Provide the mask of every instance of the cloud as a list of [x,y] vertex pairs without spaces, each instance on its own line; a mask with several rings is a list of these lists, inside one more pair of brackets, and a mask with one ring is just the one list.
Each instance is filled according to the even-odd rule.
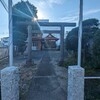
[[70,11],[72,12],[68,12],[68,14],[65,14],[67,15],[61,18],[59,18],[59,20],[65,22],[63,21],[70,22],[77,22],[79,18],[78,13],[74,11],[75,12]]
[[62,5],[63,4],[65,0],[35,0],[37,1],[30,0],[31,3],[32,1],[34,5],[34,2],[37,6],[38,7],[43,7],[41,8],[46,7],[50,7],[51,8],[55,5]]
[[55,5],[62,5],[63,4],[65,0],[36,0],[32,1],[34,0],[28,0],[32,3],[37,7],[38,11],[38,15],[40,19],[43,18],[43,19],[46,18],[50,18],[50,11],[49,13],[50,9],[53,9]]
[[[57,5],[61,5],[66,1],[64,0],[29,0],[29,2],[30,2],[35,6],[36,6],[38,11],[38,15],[40,19],[43,18],[43,19],[46,18],[51,18],[50,12],[48,12],[52,9],[54,9],[54,6]],[[19,1],[20,0],[16,0],[15,2],[14,0],[14,4]],[[23,0],[25,1],[27,0]]]
[[65,0],[45,0],[46,6],[48,4],[49,7],[52,8],[55,6],[53,5],[62,5],[63,4]]
[[47,1],[51,4],[60,4],[60,5],[64,3],[65,0],[49,0]]
[[75,23],[78,19],[78,16],[67,16],[69,17],[64,17],[59,20],[64,21],[68,21],[66,22],[75,21]]
[[[59,19],[62,21],[70,22],[71,21],[78,22],[79,17],[79,13],[78,12],[74,12],[74,13],[71,12],[67,15],[69,16],[65,16]],[[88,10],[88,11],[83,13],[83,16],[86,17],[87,17],[92,14],[100,13],[100,9],[90,9],[92,10]]]
[[49,17],[47,13],[42,11],[41,8],[39,11],[38,9],[37,17],[38,15],[38,19],[48,19]]
[[100,11],[100,9],[92,9],[84,13],[84,17],[85,16],[92,14],[99,13]]

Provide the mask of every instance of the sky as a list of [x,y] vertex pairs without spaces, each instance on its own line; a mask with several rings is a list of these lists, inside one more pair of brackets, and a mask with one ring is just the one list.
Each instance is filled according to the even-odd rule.
[[[27,0],[31,3],[35,6],[37,7],[38,13],[38,18],[41,19],[49,19],[49,21],[54,22],[74,22],[78,23],[79,9],[79,0]],[[100,0],[83,0],[84,2],[84,17],[82,18],[86,19],[91,18],[96,18],[100,20]],[[0,38],[6,36],[8,36],[8,15],[7,13],[1,4],[0,2]],[[13,0],[13,5],[20,1],[22,0],[20,0]],[[67,31],[68,29],[68,31],[72,29],[73,28],[66,28]],[[7,2],[9,0],[4,0],[7,5],[8,5]],[[23,1],[27,1],[25,0],[23,0]]]

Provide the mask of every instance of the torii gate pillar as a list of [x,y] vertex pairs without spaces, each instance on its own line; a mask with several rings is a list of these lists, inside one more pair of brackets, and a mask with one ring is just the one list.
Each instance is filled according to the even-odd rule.
[[27,50],[28,54],[28,57],[26,62],[27,64],[31,64],[32,62],[32,26],[30,25],[28,25],[28,46],[27,44],[28,52]]
[[[76,25],[76,23],[72,23],[58,22],[39,22],[40,27],[41,26],[52,27],[60,27],[61,29],[61,31],[59,31],[61,35],[60,36],[60,41],[61,39],[60,44],[60,64],[62,64],[64,60],[64,28],[67,27],[75,27]],[[34,25],[34,23],[32,22],[19,22],[16,24],[24,25],[22,24],[29,25]],[[57,32],[57,31],[56,30],[56,32]]]
[[64,60],[64,26],[62,24],[61,28],[60,41],[60,64],[62,64]]

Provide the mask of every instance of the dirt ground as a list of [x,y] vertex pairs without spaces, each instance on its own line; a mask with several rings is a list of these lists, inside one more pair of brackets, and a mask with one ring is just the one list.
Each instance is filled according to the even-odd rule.
[[[43,54],[47,51],[34,51],[32,54],[34,64],[31,66],[27,66],[26,68],[25,64],[27,57],[22,55],[20,55],[14,58],[14,65],[18,67],[19,67],[20,73],[20,100],[24,100],[23,97],[24,99],[24,95],[26,95],[28,91],[30,83],[31,83],[31,80],[35,74],[37,70],[37,66],[41,60],[41,59],[43,56]],[[51,58],[51,61],[54,66],[54,69],[56,74],[61,87],[62,87],[62,88],[67,94],[67,69],[63,67],[59,67],[58,64],[58,63],[60,56],[60,51],[50,51],[48,52]],[[1,70],[6,67],[9,66],[8,61],[9,60],[5,60],[0,63],[0,68]]]

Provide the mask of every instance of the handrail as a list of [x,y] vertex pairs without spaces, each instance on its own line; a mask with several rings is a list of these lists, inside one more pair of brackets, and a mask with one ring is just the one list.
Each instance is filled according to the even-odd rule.
[[100,79],[100,77],[95,77],[97,76],[93,77],[84,77],[84,79]]

